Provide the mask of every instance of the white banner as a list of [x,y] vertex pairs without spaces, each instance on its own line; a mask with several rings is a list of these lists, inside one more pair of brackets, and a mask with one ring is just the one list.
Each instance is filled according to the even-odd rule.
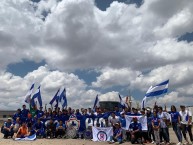
[[103,128],[99,127],[94,127],[93,125],[92,129],[93,137],[93,141],[108,141],[106,140],[110,138],[110,136],[113,136],[113,128],[112,127],[108,127],[104,128],[103,126]]
[[142,131],[147,131],[148,130],[147,123],[147,117],[145,116],[135,116],[125,115],[126,121],[126,127],[128,130],[131,123],[133,118],[133,117],[137,117],[138,118],[138,122],[141,123],[142,129]]

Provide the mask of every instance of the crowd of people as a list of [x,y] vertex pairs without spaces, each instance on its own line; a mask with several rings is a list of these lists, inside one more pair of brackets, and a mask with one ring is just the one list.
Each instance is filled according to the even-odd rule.
[[[54,109],[50,108],[46,109],[34,107],[32,110],[26,109],[26,105],[22,105],[22,109],[18,109],[16,113],[10,118],[5,122],[0,131],[4,134],[4,138],[22,138],[30,135],[36,133],[37,138],[65,138],[65,136],[67,129],[66,123],[73,114],[80,121],[80,126],[78,129],[77,133],[86,131],[88,126],[105,127],[113,127],[113,135],[108,140],[109,143],[115,143],[113,142],[121,143],[130,141],[133,144],[138,143],[136,144],[154,143],[158,145],[162,143],[166,144],[170,144],[170,140],[169,127],[172,127],[178,140],[177,145],[181,145],[184,138],[185,141],[184,144],[188,144],[190,143],[187,136],[188,132],[190,140],[193,144],[192,127],[192,115],[190,111],[183,105],[180,106],[179,112],[173,104],[170,110],[166,110],[166,106],[164,109],[160,106],[154,105],[153,109],[148,107],[140,110],[136,108],[132,108],[128,107],[122,108],[116,106],[113,111],[109,111],[103,108],[97,107],[94,109],[89,108],[87,109],[82,108],[76,110],[71,108],[61,109],[58,107]],[[145,116],[147,119],[147,130],[142,130],[142,124],[138,120],[138,116]],[[133,116],[132,121],[128,128],[126,125],[126,119],[125,115]],[[89,125],[87,126],[85,122],[89,118]],[[98,121],[102,118],[105,121],[103,122]]]

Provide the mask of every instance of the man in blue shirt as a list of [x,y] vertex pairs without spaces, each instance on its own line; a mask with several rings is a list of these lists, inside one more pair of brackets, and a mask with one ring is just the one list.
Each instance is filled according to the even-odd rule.
[[26,105],[23,105],[22,108],[23,108],[21,112],[21,119],[20,117],[21,122],[26,121],[26,120],[28,116],[29,111],[30,110],[26,109]]
[[36,115],[38,119],[39,118],[42,119],[44,115],[44,111],[42,111],[43,107],[40,107],[40,109],[36,111]]
[[17,109],[17,112],[13,115],[13,119],[15,122],[17,117],[18,118],[19,116],[20,120],[22,116],[21,109]]
[[127,131],[126,126],[126,122],[125,115],[122,111],[120,114],[122,115],[119,117],[119,121],[122,129],[123,139],[124,140],[126,141],[127,137],[126,136],[126,129]]
[[44,126],[40,119],[38,119],[36,123],[33,125],[33,129],[35,132],[37,136],[37,138],[43,138],[44,134]]
[[62,121],[60,121],[59,124],[56,125],[56,137],[58,138],[62,138],[64,136],[66,128],[65,123],[64,125]]
[[2,132],[4,135],[4,137],[5,139],[9,137],[10,135],[12,138],[13,134],[13,126],[11,118],[8,118],[7,122],[4,123],[3,127]]
[[130,125],[129,128],[131,136],[131,143],[134,144],[137,142],[137,143],[142,144],[141,133],[142,128],[141,123],[138,123],[138,121],[137,117],[133,117],[133,121]]

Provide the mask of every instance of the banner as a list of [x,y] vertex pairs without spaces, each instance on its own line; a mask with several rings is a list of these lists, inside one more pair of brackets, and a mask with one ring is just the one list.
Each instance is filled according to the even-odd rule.
[[16,138],[13,140],[18,141],[32,141],[36,139],[36,134],[33,134],[33,135],[23,138]]
[[147,131],[148,130],[147,123],[147,116],[140,116],[142,115],[139,116],[125,115],[126,121],[126,128],[130,128],[129,127],[132,121],[133,117],[137,117],[138,118],[138,122],[141,123],[142,129],[142,131]]
[[93,127],[95,126],[92,127],[93,139],[91,140],[96,141],[108,141],[106,140],[110,138],[110,136],[113,136],[113,128],[111,127],[104,128],[98,127]]

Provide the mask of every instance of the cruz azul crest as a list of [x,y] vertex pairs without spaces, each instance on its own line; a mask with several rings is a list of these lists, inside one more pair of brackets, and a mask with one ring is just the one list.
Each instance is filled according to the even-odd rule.
[[80,120],[77,119],[75,115],[71,115],[68,121],[64,122],[66,123],[66,127],[69,128],[73,128],[77,130],[79,130],[80,124]]
[[106,141],[107,139],[107,134],[103,131],[99,131],[97,135],[99,141]]

